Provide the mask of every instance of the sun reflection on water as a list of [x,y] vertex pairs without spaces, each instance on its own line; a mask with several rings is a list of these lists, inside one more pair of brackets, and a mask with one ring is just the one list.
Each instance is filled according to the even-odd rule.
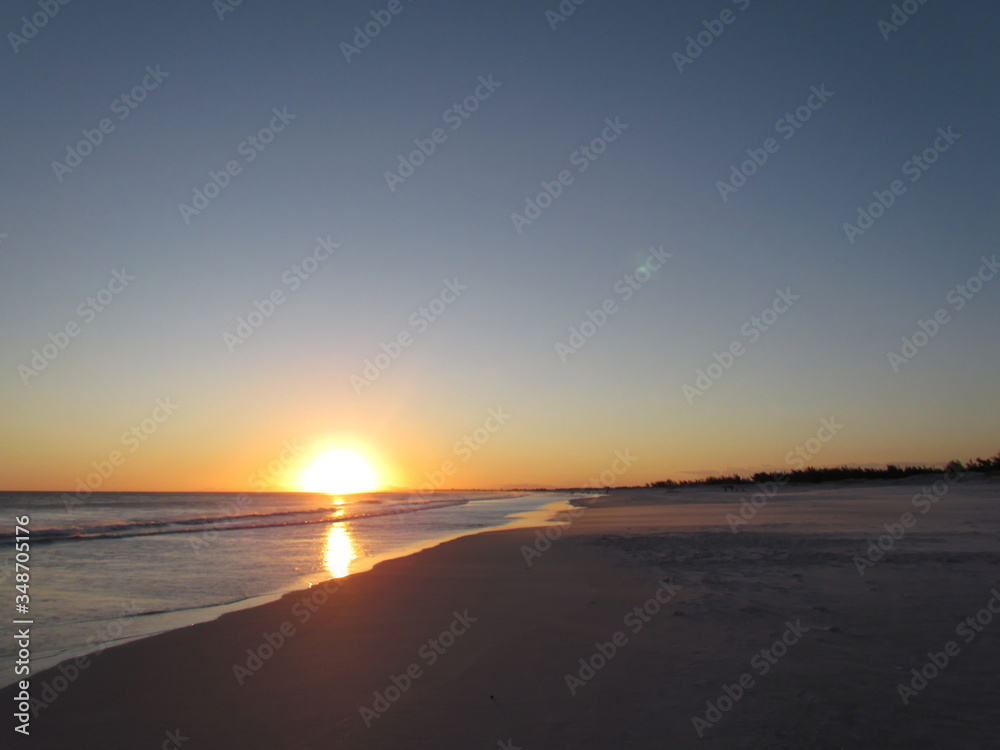
[[330,499],[331,504],[332,518],[338,518],[344,514],[344,500],[342,496],[337,496]]
[[348,575],[351,561],[357,559],[357,553],[349,530],[344,523],[336,523],[330,525],[328,532],[324,554],[324,564],[333,578],[340,578]]

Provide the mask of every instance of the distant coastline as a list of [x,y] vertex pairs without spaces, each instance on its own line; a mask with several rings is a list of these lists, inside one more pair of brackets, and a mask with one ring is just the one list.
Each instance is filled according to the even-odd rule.
[[896,480],[914,476],[932,474],[980,474],[987,477],[1000,470],[1000,451],[994,457],[986,459],[981,458],[971,459],[964,463],[957,460],[950,461],[942,468],[926,466],[900,466],[889,464],[882,468],[870,468],[855,466],[825,467],[808,467],[786,471],[760,471],[748,477],[737,474],[707,477],[699,480],[676,481],[671,479],[650,482],[644,487],[666,489],[696,486],[730,486],[756,484],[767,482],[815,484],[848,480]]

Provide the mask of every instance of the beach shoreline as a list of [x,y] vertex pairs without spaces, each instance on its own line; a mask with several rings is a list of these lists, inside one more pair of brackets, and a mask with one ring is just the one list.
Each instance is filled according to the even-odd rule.
[[[149,611],[137,608],[135,602],[123,601],[115,615],[106,620],[95,620],[87,641],[65,646],[57,650],[40,652],[37,644],[32,647],[32,672],[41,672],[60,663],[130,642],[216,619],[224,614],[254,608],[279,599],[286,595],[306,590],[315,583],[300,577],[277,588],[263,590],[230,600],[166,610]],[[491,496],[488,491],[472,491],[467,502],[480,503],[487,501],[513,499],[534,496],[542,503],[538,508],[515,512],[494,524],[482,528],[456,529],[404,543],[397,542],[395,546],[375,554],[353,555],[347,575],[354,575],[370,569],[381,562],[414,554],[422,550],[464,535],[502,528],[513,528],[526,525],[543,525],[554,513],[570,508],[570,502],[579,495],[555,491],[543,493],[512,492]],[[4,654],[0,661],[0,689],[19,681],[14,669],[14,656]],[[350,518],[333,522],[352,524],[360,518]],[[189,493],[195,497],[204,493]],[[368,515],[360,520],[371,520]]]
[[[1000,505],[996,481],[955,487],[878,561],[860,573],[854,560],[883,523],[893,525],[920,487],[818,489],[790,500],[773,497],[750,524],[733,532],[725,519],[740,503],[721,492],[686,505],[639,490],[616,493],[550,527],[525,526],[463,536],[341,579],[285,595],[276,601],[107,650],[83,666],[70,662],[31,677],[32,698],[55,697],[32,718],[28,747],[160,747],[170,731],[182,733],[185,748],[259,748],[495,747],[508,740],[516,747],[695,747],[707,737],[720,747],[950,747],[985,747],[1000,725],[995,708],[1000,692],[994,669],[1000,641],[987,625],[967,643],[955,624],[989,606],[995,586]],[[934,680],[903,702],[896,685],[953,639],[959,651]],[[0,691],[13,704],[15,685]]]

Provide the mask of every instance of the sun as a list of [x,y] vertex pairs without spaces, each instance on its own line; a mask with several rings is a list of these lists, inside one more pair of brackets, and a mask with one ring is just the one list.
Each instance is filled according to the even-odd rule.
[[300,483],[304,491],[333,494],[344,494],[365,492],[376,488],[378,484],[376,473],[363,457],[353,452],[341,450],[332,450],[321,455],[303,472]]

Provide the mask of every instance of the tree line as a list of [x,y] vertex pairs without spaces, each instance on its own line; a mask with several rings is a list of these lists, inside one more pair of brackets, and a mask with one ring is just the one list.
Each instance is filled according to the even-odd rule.
[[[649,483],[646,487],[668,489],[692,486],[706,486],[750,484],[772,481],[786,481],[804,483],[817,483],[856,479],[898,479],[918,475],[941,473],[943,469],[926,466],[900,466],[889,464],[882,468],[865,468],[856,466],[824,467],[809,467],[783,472],[758,472],[747,478],[738,474],[711,476],[698,480],[662,480]],[[1000,470],[1000,452],[991,458],[977,458],[966,461],[951,460],[943,471],[953,473],[979,473],[989,476]]]

